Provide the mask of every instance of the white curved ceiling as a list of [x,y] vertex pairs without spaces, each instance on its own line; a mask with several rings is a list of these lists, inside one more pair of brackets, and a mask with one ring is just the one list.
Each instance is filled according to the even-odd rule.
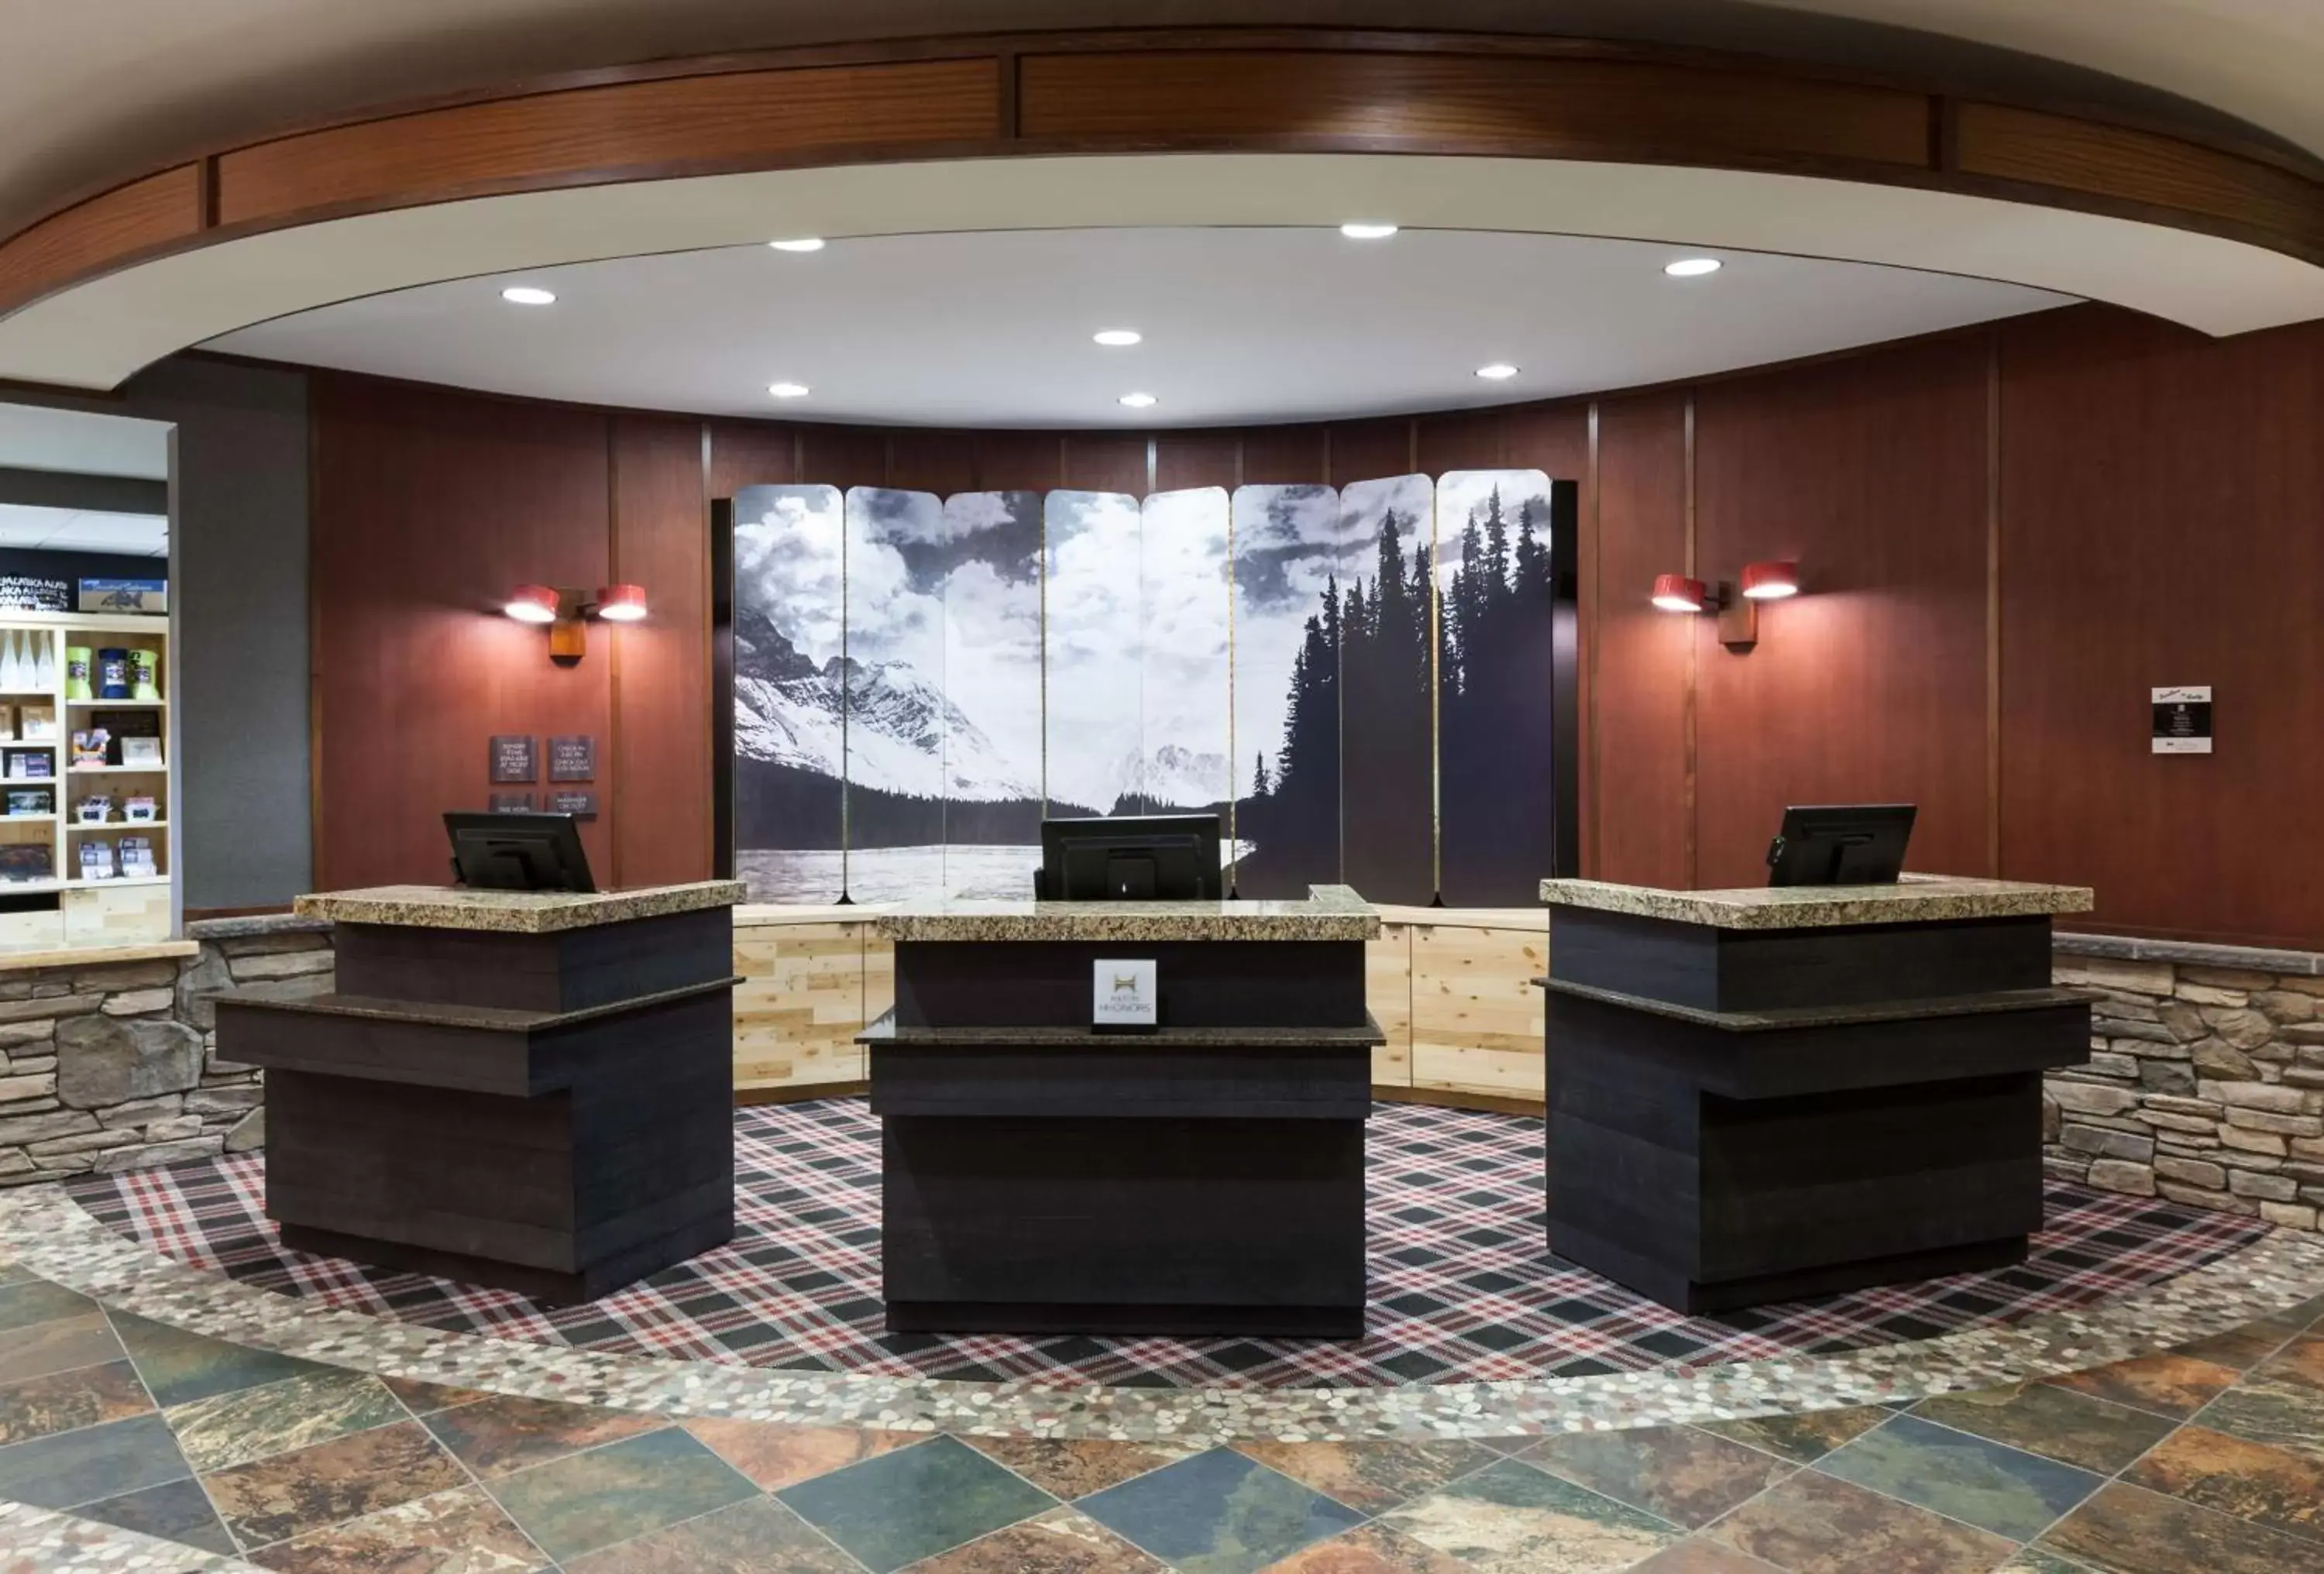
[[543,73],[728,49],[1014,28],[1259,23],[1527,31],[1690,44],[1810,59],[2007,92],[2130,103],[2176,95],[2324,154],[2324,32],[2316,0],[1795,0],[1787,7],[1721,0],[108,0],[101,5],[0,0],[0,229],[9,228],[82,187],[166,161],[195,145],[255,136],[297,121]]
[[[1325,228],[1130,228],[915,235],[838,241],[809,256],[757,245],[627,259],[437,284],[327,307],[228,335],[209,348],[521,395],[619,406],[937,426],[1197,425],[1347,417],[1469,406],[1658,382],[1923,333],[2060,304],[2063,298],[2015,286],[1846,262],[1736,253],[1710,278],[1671,279],[1663,264],[1686,253],[1662,244],[1493,233],[1406,231],[1387,241],[1357,242]],[[509,305],[499,290],[515,282],[549,287],[558,299],[545,308]],[[1091,335],[1110,327],[1134,327],[1146,339],[1133,348],[1099,348]],[[1500,361],[1520,368],[1505,382],[1479,379],[1476,368]],[[807,397],[772,400],[773,381],[807,384]],[[1152,409],[1124,409],[1120,395],[1151,392]]]
[[791,170],[564,189],[401,209],[248,235],[101,276],[0,318],[0,380],[107,389],[163,355],[284,315],[448,279],[663,253],[748,244],[787,233],[852,237],[979,231],[1185,227],[1333,228],[1348,217],[1385,216],[1413,229],[1598,236],[1858,262],[2008,283],[2119,305],[2219,335],[2324,317],[2324,268],[2243,243],[2107,216],[1943,192],[1765,173],[1554,161],[1350,154],[1147,154],[971,160]]

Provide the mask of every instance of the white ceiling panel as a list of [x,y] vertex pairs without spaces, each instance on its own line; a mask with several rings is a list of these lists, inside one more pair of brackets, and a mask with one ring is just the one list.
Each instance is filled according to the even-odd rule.
[[[844,240],[807,256],[752,245],[538,270],[520,277],[557,293],[550,307],[512,307],[500,294],[519,275],[466,280],[348,301],[226,335],[214,347],[245,354],[535,397],[664,410],[926,425],[1170,426],[1349,417],[1488,405],[1695,376],[2040,309],[2067,298],[2013,285],[1856,263],[1731,252],[1712,277],[1674,281],[1663,267],[1688,249],[1659,244],[1485,232],[1408,230],[1383,242],[1354,242],[1325,228],[1187,228],[918,234]],[[1118,327],[1146,336],[1134,349],[1099,348],[1091,336]],[[808,396],[778,401],[767,391],[776,381],[806,384]],[[1487,382],[1477,368],[1513,363],[1517,377]],[[1156,396],[1148,410],[1120,404],[1132,391]]]

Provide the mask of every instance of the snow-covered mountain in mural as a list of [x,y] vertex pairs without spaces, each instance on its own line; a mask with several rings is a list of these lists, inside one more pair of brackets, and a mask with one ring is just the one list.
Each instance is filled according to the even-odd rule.
[[1039,786],[1009,763],[980,728],[907,662],[868,665],[833,657],[819,669],[752,609],[737,608],[735,750],[738,758],[839,777],[843,767],[843,737],[853,786],[908,793],[933,770],[940,770],[952,797],[989,802],[1038,798]]
[[1115,776],[1115,802],[1136,799],[1143,810],[1155,813],[1215,807],[1226,802],[1231,769],[1224,753],[1191,749],[1174,743],[1163,743],[1148,754],[1132,753],[1122,758]]

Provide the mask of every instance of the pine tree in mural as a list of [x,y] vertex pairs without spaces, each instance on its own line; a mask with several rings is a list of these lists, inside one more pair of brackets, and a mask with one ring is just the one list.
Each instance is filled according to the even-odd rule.
[[1439,699],[1443,896],[1452,905],[1516,906],[1531,903],[1537,880],[1551,870],[1553,841],[1553,717],[1554,593],[1549,548],[1554,489],[1546,488],[1514,501],[1498,485],[1469,509],[1460,531],[1460,560],[1443,585],[1443,648]]
[[1426,525],[1419,516],[1390,508],[1382,518],[1369,586],[1361,578],[1349,588],[1341,617],[1342,665],[1346,722],[1342,748],[1346,821],[1343,842],[1346,881],[1372,900],[1425,904],[1433,894],[1433,826],[1430,696],[1431,612]]
[[1338,868],[1341,722],[1340,594],[1334,578],[1321,594],[1319,611],[1306,619],[1302,646],[1296,658],[1286,703],[1285,741],[1270,780],[1264,754],[1258,757],[1253,796],[1238,806],[1237,833],[1263,850],[1246,875],[1239,871],[1238,888],[1243,896],[1304,897],[1307,881],[1297,877],[1301,872]]

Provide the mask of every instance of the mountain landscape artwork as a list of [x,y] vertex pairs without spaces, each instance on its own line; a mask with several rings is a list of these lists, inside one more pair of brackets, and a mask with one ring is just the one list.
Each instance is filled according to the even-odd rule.
[[1043,817],[1213,811],[1228,817],[1228,879],[1242,897],[1294,897],[1342,879],[1377,902],[1419,905],[1438,896],[1462,905],[1524,905],[1550,863],[1554,594],[1550,544],[1572,526],[1573,487],[1532,472],[1476,472],[1320,485],[1262,485],[1131,495],[1077,491],[932,493],[888,489],[768,484],[734,497],[734,807],[738,870],[756,901],[814,903],[1028,897]]
[[761,485],[740,490],[733,498],[734,658],[733,791],[737,872],[754,900],[806,903],[836,902],[846,890],[844,805],[844,511],[840,490],[823,485]]

